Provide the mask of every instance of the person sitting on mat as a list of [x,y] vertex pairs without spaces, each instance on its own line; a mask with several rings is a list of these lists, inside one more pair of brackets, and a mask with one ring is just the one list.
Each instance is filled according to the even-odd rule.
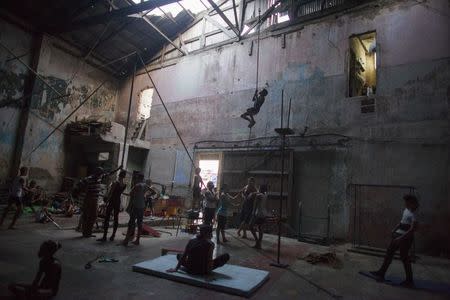
[[110,241],[114,241],[116,232],[118,227],[118,222],[121,203],[121,195],[125,190],[127,185],[124,181],[126,174],[126,170],[121,170],[118,176],[118,179],[111,184],[108,194],[106,198],[107,204],[104,221],[103,228],[104,232],[103,237],[97,240],[102,242],[106,241],[109,225],[109,221],[112,213],[114,218],[113,229],[112,235],[110,237]]
[[207,184],[207,190],[204,192],[205,202],[203,213],[203,223],[208,225],[212,225],[213,224],[213,220],[215,216],[215,213],[217,205],[217,199],[216,194],[214,190],[214,183],[210,180]]
[[256,90],[252,100],[254,103],[253,107],[248,108],[245,113],[241,115],[241,119],[242,118],[246,120],[250,122],[249,123],[248,127],[251,128],[256,124],[255,119],[254,121],[254,116],[259,113],[260,109],[263,104],[265,100],[265,98],[268,94],[268,92],[266,89],[262,89],[258,94],[258,90]]
[[[252,248],[261,249],[262,240],[263,236],[263,230],[262,228],[265,222],[267,216],[266,209],[267,191],[268,189],[266,184],[262,184],[259,188],[259,192],[251,195],[250,197],[254,197],[254,202],[252,214],[252,218],[250,224],[250,229],[252,234],[255,239],[256,243]],[[258,237],[256,234],[256,228],[258,231]]]
[[225,231],[227,220],[229,213],[229,206],[240,206],[232,202],[237,196],[233,197],[228,194],[228,185],[224,183],[221,187],[221,191],[219,199],[219,203],[217,213],[217,219],[216,238],[217,244],[220,244],[220,234],[222,234],[222,238],[224,243],[228,241],[225,237]]
[[255,179],[252,177],[250,177],[246,186],[240,192],[243,198],[244,202],[242,206],[240,217],[240,224],[239,228],[237,232],[238,236],[240,236],[242,230],[243,232],[243,238],[247,239],[247,228],[251,220],[252,213],[253,209],[253,198],[249,196],[253,193],[257,192],[255,185]]
[[183,266],[189,274],[196,275],[205,275],[211,272],[211,271],[224,265],[230,260],[230,254],[223,254],[213,259],[214,244],[211,240],[212,236],[212,226],[208,225],[200,225],[200,233],[194,238],[189,241],[185,249],[183,254],[178,254],[177,257],[178,263],[176,267],[166,270],[170,273],[176,272]]
[[406,274],[406,280],[400,283],[405,286],[414,286],[412,269],[409,255],[409,251],[413,243],[414,237],[414,233],[417,228],[416,211],[419,206],[417,198],[413,195],[408,194],[403,197],[405,204],[405,208],[400,223],[392,230],[392,239],[387,249],[386,255],[383,264],[379,270],[370,272],[374,276],[380,281],[383,281],[385,274],[391,263],[394,255],[398,248],[400,251],[400,255]]
[[40,261],[38,271],[32,283],[33,284],[23,284],[13,283],[9,285],[9,290],[15,295],[17,299],[49,299],[53,297],[57,294],[61,277],[61,265],[58,259],[53,256],[57,250],[61,248],[60,244],[51,240],[47,240],[41,244],[38,254]]

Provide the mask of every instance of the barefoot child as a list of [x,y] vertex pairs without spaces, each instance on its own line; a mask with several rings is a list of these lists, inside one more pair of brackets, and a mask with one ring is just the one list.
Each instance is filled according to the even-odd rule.
[[216,239],[218,245],[220,242],[220,233],[222,234],[222,238],[224,243],[228,241],[225,237],[225,230],[230,206],[240,206],[232,202],[237,196],[233,197],[228,194],[229,189],[227,184],[222,184],[221,191],[219,199],[217,214],[217,218]]
[[214,183],[210,180],[207,184],[207,189],[204,193],[205,203],[203,213],[203,223],[208,225],[212,225],[217,205],[217,198],[216,194],[214,190]]
[[9,285],[9,290],[19,299],[49,299],[53,297],[57,294],[61,277],[61,263],[53,256],[57,250],[61,248],[60,244],[51,240],[49,240],[42,243],[39,250],[38,255],[40,259],[39,268],[37,273],[32,283],[33,284],[20,284],[14,283]]
[[241,193],[242,197],[244,200],[244,202],[242,206],[240,218],[240,225],[237,233],[239,237],[242,230],[243,232],[243,238],[247,239],[247,233],[246,231],[249,224],[251,220],[253,208],[253,198],[249,197],[251,194],[257,192],[255,185],[255,179],[252,177],[250,177],[246,186],[242,189]]
[[119,174],[118,179],[111,184],[107,198],[107,205],[103,227],[104,231],[103,237],[97,240],[102,242],[106,241],[109,225],[109,221],[112,213],[114,218],[113,231],[110,237],[110,241],[114,241],[115,236],[118,226],[118,221],[120,209],[121,201],[121,196],[126,188],[126,184],[124,180],[126,176],[126,171],[122,170]]
[[130,201],[129,206],[126,210],[130,212],[130,218],[128,224],[128,228],[126,237],[123,242],[123,246],[127,246],[131,238],[133,237],[136,225],[136,223],[138,228],[136,238],[133,244],[138,245],[140,244],[140,239],[142,228],[143,217],[145,206],[145,193],[151,188],[144,182],[144,178],[143,174],[139,174],[136,178],[136,183],[133,187],[130,192]]
[[[260,185],[259,192],[252,195],[249,197],[254,197],[254,204],[252,214],[252,219],[250,223],[250,229],[252,234],[255,239],[256,243],[252,248],[261,249],[261,247],[263,236],[263,226],[265,222],[267,215],[266,211],[267,189],[267,185]],[[256,235],[256,230],[258,231],[259,235]]]
[[405,286],[412,286],[414,285],[412,268],[409,256],[409,251],[413,243],[414,237],[414,233],[417,228],[416,211],[419,205],[417,198],[413,195],[405,195],[403,198],[405,202],[405,208],[400,223],[393,229],[391,242],[387,249],[387,252],[383,264],[379,270],[371,272],[370,273],[378,278],[378,280],[383,281],[385,274],[391,264],[394,254],[398,248],[400,251],[400,255],[406,275],[406,280],[400,283]]

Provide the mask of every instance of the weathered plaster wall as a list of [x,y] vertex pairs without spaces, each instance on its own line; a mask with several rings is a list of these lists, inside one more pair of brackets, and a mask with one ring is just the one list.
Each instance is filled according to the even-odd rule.
[[[310,133],[330,132],[344,134],[354,137],[345,154],[332,167],[333,180],[329,197],[332,213],[332,237],[347,238],[350,230],[351,202],[347,186],[351,183],[396,184],[414,185],[420,193],[422,205],[421,212],[422,231],[418,238],[418,249],[430,251],[430,245],[437,239],[445,240],[433,251],[442,252],[450,250],[449,237],[438,228],[449,228],[448,173],[448,87],[450,80],[448,1],[435,0],[422,3],[415,1],[380,1],[381,6],[352,12],[336,17],[332,16],[306,25],[302,28],[286,35],[286,49],[281,48],[281,36],[264,37],[261,42],[260,85],[269,84],[269,95],[256,120],[257,124],[252,131],[252,137],[271,136],[279,123],[281,90],[284,89],[286,99],[292,98],[292,125],[298,134],[308,125]],[[250,40],[184,57],[177,64],[151,72],[156,84],[184,139],[190,147],[198,140],[217,139],[235,140],[248,138],[247,123],[238,116],[250,105],[255,86],[255,73],[256,57],[248,55]],[[347,74],[349,43],[350,35],[376,30],[377,46],[377,89],[375,114],[361,114],[361,98],[347,98]],[[172,159],[161,159],[163,152],[181,149],[177,136],[155,94],[147,136],[153,146],[150,156],[158,161],[158,169],[151,168],[151,175],[170,183],[173,163]],[[145,75],[139,75],[135,82],[135,92],[150,84]],[[184,164],[184,172],[189,173],[189,164]]]
[[45,37],[42,44],[38,68],[38,72],[43,76],[46,81],[62,95],[70,95],[66,97],[59,97],[56,92],[38,80],[34,85],[31,111],[26,132],[24,149],[22,159],[24,164],[31,167],[30,176],[36,178],[51,189],[58,189],[64,174],[64,135],[62,131],[55,132],[46,142],[30,155],[31,151],[46,137],[48,133],[70,113],[104,81],[107,82],[67,121],[97,116],[101,121],[114,120],[117,97],[117,83],[112,77],[94,68],[75,57],[60,49],[61,42],[50,37]]
[[[8,175],[12,160],[17,129],[19,124],[20,110],[22,103],[21,99],[23,95],[23,87],[25,80],[28,75],[28,70],[2,48],[0,48],[0,182],[2,182]],[[0,19],[0,39],[1,43],[5,44],[18,55],[22,55],[21,59],[25,62],[30,63],[30,55],[29,50],[31,46],[31,35],[24,31]]]

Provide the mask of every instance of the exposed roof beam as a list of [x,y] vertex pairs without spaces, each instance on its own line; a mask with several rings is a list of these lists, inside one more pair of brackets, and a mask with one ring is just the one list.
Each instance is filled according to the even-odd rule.
[[214,19],[208,15],[205,15],[205,19],[212,24],[218,28],[225,34],[230,38],[234,38],[237,36],[235,36],[228,30],[218,22]]
[[241,33],[243,33],[242,32],[244,25],[245,14],[246,6],[247,5],[245,0],[240,0],[239,9],[239,14],[240,12],[239,19],[239,29]]
[[66,26],[64,26],[60,29],[54,28],[55,31],[63,32],[70,31],[89,26],[105,23],[114,19],[121,19],[125,18],[130,15],[141,13],[141,12],[153,9],[157,7],[162,6],[176,2],[176,0],[151,0],[153,1],[148,1],[122,8],[118,8],[116,5],[116,9],[106,13],[90,17],[71,23]]
[[277,0],[274,4],[267,9],[261,16],[260,19],[247,29],[242,35],[242,36],[246,35],[256,27],[260,27],[263,22],[272,14],[275,8],[281,1],[282,0]]
[[234,0],[232,0],[233,9],[234,13],[235,21],[236,28],[239,28],[239,24],[237,10],[236,1]]
[[[150,20],[146,15],[146,13],[139,13],[142,19],[148,24],[156,31],[173,46],[178,50],[184,55],[187,55],[188,53],[176,44],[167,36],[154,24],[150,21]],[[125,1],[130,5],[132,6],[136,6],[134,3],[129,0]],[[114,8],[117,9],[117,6],[113,5]],[[176,1],[171,1],[174,2],[178,2]]]
[[240,36],[240,32],[239,31],[226,16],[223,12],[219,7],[213,0],[208,0],[208,1],[214,9],[221,17],[231,29],[236,35],[238,37]]

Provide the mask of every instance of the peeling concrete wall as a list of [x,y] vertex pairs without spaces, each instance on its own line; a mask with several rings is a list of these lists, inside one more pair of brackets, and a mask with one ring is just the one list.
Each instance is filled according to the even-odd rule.
[[[269,95],[256,120],[257,124],[252,131],[252,137],[271,136],[280,123],[281,90],[284,89],[286,99],[292,98],[292,112],[291,123],[297,133],[301,133],[304,126],[310,127],[309,133],[339,133],[354,137],[345,154],[332,168],[333,180],[330,185],[332,189],[327,199],[332,205],[332,237],[345,239],[349,237],[352,199],[347,188],[349,183],[399,184],[415,186],[420,194],[422,231],[417,238],[418,250],[438,254],[450,252],[450,239],[440,228],[449,228],[448,172],[448,93],[450,78],[448,1],[432,0],[421,3],[414,1],[379,1],[380,5],[314,21],[295,31],[286,33],[286,49],[281,48],[281,36],[265,36],[261,41],[260,85],[269,84]],[[236,140],[248,138],[247,122],[238,117],[250,105],[255,86],[256,51],[249,57],[250,39],[242,42],[183,57],[177,64],[151,72],[156,84],[183,137],[191,149],[195,141],[210,139]],[[361,114],[361,98],[347,98],[349,41],[350,35],[376,31],[377,47],[377,93],[375,97],[375,113]],[[158,160],[158,170],[152,168],[151,175],[167,182],[171,181],[170,175],[173,164],[171,159],[161,160],[162,152],[182,149],[178,139],[156,95],[154,95],[152,114],[147,130],[147,137],[152,143],[151,159]],[[149,83],[145,75],[138,75],[135,84],[136,93]],[[430,247],[438,239],[443,240],[438,247]],[[313,198],[312,194],[301,197]]]
[[46,142],[30,155],[31,152],[50,132],[58,124],[69,114],[105,80],[109,80],[66,122],[87,117],[96,116],[102,121],[109,120],[114,120],[118,92],[117,83],[112,77],[94,68],[60,48],[66,46],[56,39],[46,36],[43,41],[39,60],[38,71],[46,81],[50,85],[61,95],[70,95],[66,97],[62,97],[38,79],[34,85],[31,106],[31,111],[26,132],[24,148],[22,156],[23,164],[30,166],[30,176],[50,189],[54,190],[58,189],[64,175],[64,126],[50,137]]
[[[30,110],[22,154],[22,165],[30,166],[30,177],[36,180],[39,184],[52,191],[59,189],[64,175],[64,125],[49,138],[46,142],[30,155],[31,151],[70,113],[104,81],[108,80],[66,123],[73,120],[96,116],[101,121],[110,120],[114,122],[118,92],[118,82],[112,77],[85,63],[80,59],[69,53],[74,49],[57,39],[49,36],[44,36],[39,55],[39,62],[37,71],[51,88],[44,84],[40,79],[36,79],[33,89]],[[29,74],[25,66],[13,58],[2,49],[0,53],[0,104],[6,106],[0,108],[0,177],[2,181],[7,177],[13,155],[14,145],[19,122],[20,108],[16,103],[9,100],[19,99],[23,94],[24,81]],[[30,65],[31,39],[32,35],[5,21],[0,20],[1,31],[0,36],[1,41],[18,56],[26,63]]]
[[[2,48],[0,48],[0,182],[2,182],[8,175],[13,157],[13,153],[17,130],[19,124],[20,110],[22,103],[21,99],[23,96],[23,87],[25,80],[29,73],[27,69]],[[0,19],[0,41],[5,44],[18,55],[20,55],[22,60],[27,63],[30,63],[31,35],[24,31]]]

